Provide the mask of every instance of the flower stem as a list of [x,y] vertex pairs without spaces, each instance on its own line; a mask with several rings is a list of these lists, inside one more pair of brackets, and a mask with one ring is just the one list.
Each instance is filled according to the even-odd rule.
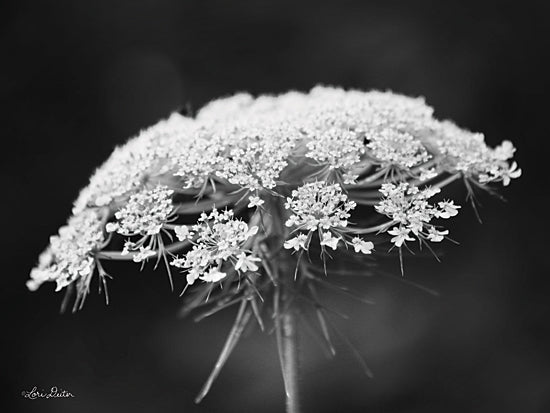
[[283,348],[283,353],[282,355],[287,383],[286,408],[286,413],[300,413],[300,401],[299,364],[299,352],[297,324],[297,316],[293,308],[288,308],[281,317],[283,334],[283,338],[282,342]]

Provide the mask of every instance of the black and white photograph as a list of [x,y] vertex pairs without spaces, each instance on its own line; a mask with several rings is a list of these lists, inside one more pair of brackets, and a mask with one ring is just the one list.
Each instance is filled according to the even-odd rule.
[[493,413],[550,413],[550,341],[549,188],[550,4],[543,1],[448,1],[210,0],[16,0],[1,5],[2,213],[3,217],[1,319],[2,354],[0,411],[13,413]]

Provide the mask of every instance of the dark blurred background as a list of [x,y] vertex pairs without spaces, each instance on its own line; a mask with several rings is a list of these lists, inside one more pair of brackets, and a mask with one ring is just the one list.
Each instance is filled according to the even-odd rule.
[[[312,339],[305,338],[303,368],[304,407],[306,412],[550,412],[550,359],[548,241],[548,149],[549,35],[547,2],[431,2],[276,1],[95,0],[19,1],[2,5],[0,82],[2,106],[2,268],[2,394],[0,402],[10,407],[3,412],[282,412],[284,393],[273,337],[253,331],[242,340],[204,403],[195,406],[193,399],[214,363],[234,315],[234,309],[197,324],[175,317],[181,300],[171,292],[164,272],[139,271],[132,265],[109,266],[115,278],[110,284],[111,305],[105,307],[103,297],[93,294],[79,314],[58,314],[61,297],[47,284],[34,294],[26,290],[25,281],[40,252],[70,213],[71,203],[94,169],[109,155],[113,147],[174,110],[195,110],[209,100],[238,91],[261,93],[306,90],[318,83],[365,89],[377,88],[426,97],[440,118],[452,118],[463,127],[484,132],[491,146],[510,138],[518,148],[517,159],[525,174],[504,191],[507,203],[482,195],[482,226],[468,207],[451,224],[452,235],[461,245],[447,244],[442,264],[431,258],[406,258],[406,279],[439,291],[439,298],[399,281],[397,260],[381,264],[397,277],[374,277],[354,285],[376,300],[376,306],[365,306],[340,297],[328,297],[332,306],[349,313],[350,321],[334,320],[356,345],[375,373],[368,380],[344,345],[335,360],[327,360]],[[55,385],[74,393],[75,399],[25,400],[19,394],[36,386],[45,389]],[[458,184],[451,194],[461,200],[466,193]]]

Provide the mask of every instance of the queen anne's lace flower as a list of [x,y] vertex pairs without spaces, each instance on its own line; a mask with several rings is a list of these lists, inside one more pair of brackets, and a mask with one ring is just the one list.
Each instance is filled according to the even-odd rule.
[[500,145],[493,149],[487,146],[484,141],[484,135],[480,133],[473,133],[458,127],[453,122],[432,122],[435,134],[428,140],[435,143],[439,152],[445,157],[442,163],[450,171],[458,171],[463,173],[467,176],[476,179],[481,183],[497,182],[501,181],[505,187],[510,183],[510,180],[521,176],[521,171],[515,162],[510,165],[508,161],[514,154],[515,149],[511,142],[505,141]]
[[[236,136],[230,134],[224,141],[236,141],[220,160],[219,169],[215,172],[216,176],[227,179],[230,183],[251,189],[274,188],[281,172],[287,165],[287,161],[294,146],[293,136],[296,132],[289,128],[285,128],[283,124],[271,125],[269,123],[255,129],[247,126],[244,132],[240,131]],[[273,138],[269,140],[262,137],[267,135]]]
[[427,239],[434,242],[442,241],[439,236],[448,234],[448,231],[444,232],[434,232],[433,225],[429,223],[434,217],[439,218],[449,218],[458,214],[458,210],[461,206],[456,205],[452,202],[445,201],[439,202],[437,206],[430,204],[428,200],[441,191],[439,188],[435,188],[427,187],[422,190],[415,186],[412,186],[407,183],[401,183],[397,185],[392,183],[382,184],[380,191],[384,196],[384,199],[375,206],[376,211],[387,216],[393,220],[391,222],[399,225],[388,230],[388,234],[393,235],[391,241],[395,246],[400,247],[407,241],[413,241],[412,234],[420,239]]
[[[372,242],[359,236],[387,231],[393,244],[399,247],[412,240],[441,242],[449,232],[433,224],[434,219],[446,219],[456,215],[460,207],[451,200],[428,201],[448,182],[463,176],[470,190],[495,182],[507,185],[522,173],[514,159],[515,148],[508,140],[493,149],[486,145],[484,135],[461,129],[452,122],[436,120],[423,98],[413,98],[389,92],[348,90],[331,87],[315,87],[308,94],[292,91],[282,95],[253,97],[243,93],[214,101],[202,108],[194,119],[176,114],[147,129],[115,150],[111,156],[94,174],[75,202],[69,225],[54,238],[32,273],[28,287],[35,290],[43,281],[57,281],[58,289],[78,280],[87,280],[95,267],[102,273],[101,260],[115,257],[142,262],[156,256],[166,262],[171,254],[184,254],[172,259],[172,265],[183,268],[191,285],[197,278],[210,282],[219,281],[231,273],[266,272],[261,262],[266,245],[301,254],[318,240],[322,253],[344,247],[357,253],[370,254],[375,247]],[[374,209],[391,220],[369,229],[349,224],[357,204]],[[121,245],[120,236],[127,238],[121,251],[108,249]],[[280,200],[281,196],[287,197],[283,211]],[[224,213],[211,208],[228,207]]]
[[91,178],[88,186],[82,190],[74,205],[73,213],[77,214],[87,207],[107,206],[116,201],[123,201],[127,195],[140,188],[144,182],[149,180],[156,181],[158,176],[169,172],[174,166],[173,154],[177,152],[176,148],[187,146],[187,141],[193,129],[193,120],[174,113],[170,118],[159,123],[141,132],[139,136],[129,141],[124,145],[117,148],[103,165],[99,167]]
[[348,219],[356,205],[354,201],[349,200],[339,184],[328,185],[324,182],[313,182],[301,186],[292,192],[292,196],[286,199],[285,207],[291,213],[285,224],[288,227],[293,228],[293,231],[307,231],[285,241],[283,245],[284,249],[291,249],[295,251],[308,250],[313,233],[318,231],[319,237],[319,243],[323,252],[327,247],[335,251],[341,243],[353,247],[355,252],[370,254],[374,246],[371,241],[366,241],[357,236],[350,240],[348,225]]
[[340,169],[349,170],[351,167],[360,162],[360,158],[364,152],[363,138],[354,132],[343,129],[330,128],[330,129],[318,132],[310,132],[311,136],[311,140],[306,145],[308,150],[306,157],[311,158],[322,164],[327,164],[330,169]]
[[131,196],[125,206],[115,213],[115,217],[118,222],[112,224],[107,228],[107,232],[117,232],[125,236],[142,235],[155,235],[159,233],[162,227],[169,219],[174,209],[171,198],[174,192],[165,186],[158,186],[153,189],[141,191]]
[[97,210],[91,209],[72,217],[65,226],[61,227],[58,234],[50,238],[50,246],[40,257],[38,266],[31,271],[31,278],[27,283],[27,287],[31,290],[35,290],[45,281],[56,281],[56,291],[60,290],[76,280],[90,277],[94,271],[95,265],[93,253],[104,241],[101,218]]
[[[40,257],[26,286],[34,291],[45,281],[57,282],[57,291],[69,285],[69,292],[76,290],[76,302],[82,304],[95,270],[101,278],[100,289],[107,288],[103,261],[124,260],[145,264],[151,260],[165,265],[173,287],[171,271],[175,266],[186,275],[187,287],[198,280],[211,284],[191,287],[194,292],[186,303],[186,312],[214,303],[200,318],[240,301],[237,318],[215,368],[199,399],[204,395],[253,315],[263,329],[262,313],[270,312],[280,347],[286,329],[295,317],[286,317],[295,298],[305,298],[314,305],[323,338],[332,347],[322,305],[318,302],[316,286],[328,287],[364,301],[357,293],[318,278],[320,268],[329,276],[326,258],[339,253],[373,255],[375,238],[377,245],[388,240],[397,247],[403,275],[403,245],[416,240],[421,246],[443,241],[450,232],[433,221],[454,218],[461,208],[450,199],[431,199],[453,181],[463,180],[471,200],[475,199],[473,191],[498,181],[506,186],[522,172],[513,159],[515,148],[508,140],[493,149],[486,144],[483,134],[469,132],[448,121],[437,121],[423,98],[412,98],[388,92],[347,90],[330,87],[316,87],[307,94],[293,91],[277,96],[253,96],[243,93],[209,103],[192,118],[175,114],[144,131],[114,151],[108,160],[95,172],[74,203],[73,215]],[[313,257],[319,249],[322,265]]]
[[370,155],[383,166],[396,166],[402,168],[410,168],[428,161],[431,157],[422,143],[407,132],[401,132],[390,128],[377,132],[371,133],[367,135],[368,143],[366,146],[370,151]]
[[189,144],[180,148],[176,159],[178,168],[174,175],[183,177],[183,188],[199,188],[204,185],[208,178],[214,175],[217,170],[219,165],[223,162],[221,155],[226,146],[218,139],[207,134],[201,130]]
[[289,157],[297,140],[301,136],[295,126],[287,121],[281,120],[274,116],[262,117],[258,115],[259,119],[238,117],[227,123],[223,128],[203,127],[198,134],[197,138],[179,151],[178,162],[179,167],[175,175],[183,177],[185,187],[201,187],[209,179],[221,179],[233,184],[251,189],[272,188],[276,186],[276,182],[282,170],[287,166]]
[[350,216],[350,211],[356,207],[356,203],[348,199],[347,195],[343,193],[341,186],[338,184],[328,185],[324,182],[312,182],[302,186],[292,192],[292,196],[288,198],[284,207],[292,212],[286,223],[286,227],[295,227],[299,230],[313,231],[319,228],[326,230],[333,228],[345,228],[348,224],[347,220]]
[[[191,228],[196,237],[193,248],[181,258],[176,258],[170,263],[174,266],[185,269],[187,273],[187,284],[192,284],[198,279],[209,282],[219,281],[226,276],[226,272],[220,271],[226,262],[230,262],[235,270],[244,272],[258,270],[256,264],[260,259],[252,255],[247,247],[248,242],[258,231],[258,226],[249,227],[247,223],[235,218],[233,212],[229,210],[221,212],[215,209],[210,214],[202,213],[198,223]],[[238,263],[240,268],[235,268]]]

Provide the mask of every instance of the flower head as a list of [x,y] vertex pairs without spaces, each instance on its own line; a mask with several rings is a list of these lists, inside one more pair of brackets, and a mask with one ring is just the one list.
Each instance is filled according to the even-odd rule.
[[346,171],[359,162],[361,157],[365,150],[361,135],[354,132],[338,128],[329,128],[331,129],[311,132],[312,138],[306,145],[308,150],[306,157],[311,158],[322,164],[328,165],[330,169],[342,169]]
[[386,232],[398,250],[403,274],[403,246],[414,240],[421,245],[443,241],[450,232],[435,221],[456,216],[461,207],[452,200],[432,199],[448,185],[462,177],[473,200],[472,188],[485,188],[496,181],[506,186],[523,173],[513,158],[516,149],[508,140],[493,148],[486,145],[484,135],[462,129],[451,122],[437,120],[423,98],[413,98],[388,92],[347,90],[331,87],[314,87],[308,94],[293,91],[277,96],[240,94],[210,102],[192,118],[176,114],[145,130],[114,151],[107,161],[97,169],[74,203],[73,215],[51,240],[26,284],[33,291],[46,281],[55,281],[58,290],[76,283],[77,302],[87,293],[94,271],[101,279],[100,288],[106,287],[103,260],[118,259],[145,264],[150,258],[181,270],[189,286],[198,280],[211,285],[191,287],[198,293],[187,302],[187,309],[196,310],[214,302],[202,317],[240,301],[236,321],[205,392],[253,315],[263,329],[262,313],[269,312],[279,338],[285,314],[294,298],[305,298],[313,303],[323,336],[332,349],[323,313],[324,307],[317,302],[316,284],[362,299],[357,294],[318,278],[319,263],[310,254],[311,240],[319,240],[322,268],[327,276],[326,258],[346,250],[365,255],[373,254],[375,238]]
[[308,231],[314,231],[318,228],[326,230],[333,228],[345,228],[348,224],[347,220],[350,216],[350,211],[354,209],[356,205],[355,201],[348,200],[347,195],[343,193],[342,189],[339,184],[328,185],[326,182],[313,182],[301,186],[292,192],[292,196],[288,198],[284,207],[292,212],[285,225],[290,227],[294,226],[300,229],[304,229]]
[[97,210],[90,209],[70,218],[65,226],[60,228],[58,235],[50,237],[50,245],[40,257],[38,266],[31,271],[30,279],[27,283],[28,289],[35,290],[44,282],[49,280],[57,283],[56,291],[60,290],[76,280],[84,278],[89,279],[93,272],[95,267],[94,253],[104,241],[101,218]]
[[176,149],[186,145],[194,129],[194,120],[175,113],[168,118],[145,130],[122,146],[116,148],[104,164],[97,169],[90,179],[89,185],[82,190],[74,204],[73,214],[77,214],[87,208],[107,206],[114,203],[124,202],[131,193],[141,189],[144,181],[153,180],[155,176],[170,173],[174,168],[174,154],[178,153]]
[[431,222],[433,218],[449,218],[458,214],[458,210],[461,206],[455,205],[453,201],[441,201],[437,205],[430,204],[428,200],[441,191],[439,188],[427,187],[423,189],[411,185],[407,183],[401,183],[397,185],[392,183],[382,184],[380,191],[384,195],[384,199],[379,202],[375,207],[376,211],[387,216],[392,219],[392,223],[400,224],[387,232],[394,236],[391,240],[397,247],[401,247],[405,241],[412,241],[410,234],[422,239],[426,239],[433,242],[437,242],[441,241],[434,231]]
[[[191,228],[197,240],[193,241],[193,248],[180,258],[176,258],[170,263],[174,266],[182,268],[188,271],[187,281],[190,285],[198,278],[208,282],[214,282],[220,279],[218,272],[212,272],[216,269],[220,269],[226,262],[230,262],[235,269],[244,272],[257,269],[255,262],[261,261],[249,253],[247,247],[249,240],[259,231],[257,226],[250,227],[244,221],[235,219],[232,211],[226,210],[221,212],[215,209],[210,214],[202,213],[197,224]],[[238,263],[239,268],[235,268]]]
[[369,142],[366,146],[370,151],[371,156],[378,162],[383,165],[394,165],[401,168],[409,168],[423,163],[431,158],[421,141],[415,138],[409,133],[391,129],[383,129],[382,131],[370,133],[367,137]]
[[168,220],[173,212],[173,206],[171,198],[174,191],[169,189],[165,186],[158,186],[150,190],[143,190],[131,196],[125,206],[115,213],[115,217],[118,222],[110,225],[107,229],[108,232],[117,232],[125,236],[140,235],[155,235],[159,233],[162,227]]
[[[399,247],[415,238],[420,242],[441,242],[449,232],[434,221],[456,216],[461,208],[451,200],[432,200],[447,184],[461,177],[474,188],[483,188],[498,181],[505,186],[522,175],[521,169],[513,159],[516,149],[509,140],[493,148],[486,144],[484,135],[463,129],[451,122],[437,120],[431,107],[420,97],[408,97],[390,92],[349,90],[319,86],[306,93],[293,91],[279,95],[253,96],[243,93],[213,101],[205,106],[192,118],[176,114],[144,130],[114,151],[104,164],[97,169],[74,203],[73,216],[51,241],[50,245],[31,274],[28,287],[35,290],[43,281],[56,281],[59,289],[79,281],[85,289],[94,270],[103,275],[101,260],[115,258],[143,263],[155,256],[183,270],[190,285],[198,279],[208,282],[237,278],[248,272],[263,274],[269,270],[264,258],[307,251],[312,241],[319,240],[322,255],[341,246],[362,254],[372,254],[375,244],[356,235],[388,233],[393,244]],[[228,208],[224,211],[212,209],[214,205]]]
[[509,181],[522,175],[515,162],[510,165],[508,160],[514,155],[515,149],[511,142],[505,141],[500,145],[493,149],[486,145],[483,134],[470,132],[460,128],[450,121],[443,122],[433,122],[432,126],[434,133],[428,140],[436,145],[437,149],[444,157],[444,165],[450,171],[458,171],[473,179],[477,179],[481,183],[502,182],[505,187],[511,182]]

